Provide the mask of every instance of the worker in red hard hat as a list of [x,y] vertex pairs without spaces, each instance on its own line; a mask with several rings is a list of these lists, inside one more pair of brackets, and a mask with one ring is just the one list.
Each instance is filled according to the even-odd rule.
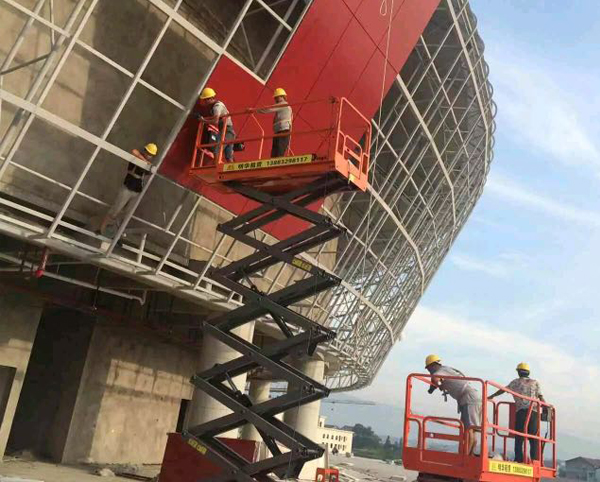
[[[515,367],[519,378],[514,379],[505,387],[518,394],[545,402],[540,385],[537,380],[530,378],[530,367],[528,363],[522,362]],[[534,403],[526,430],[525,425],[529,413],[530,401],[514,396],[513,396],[516,410],[515,417],[515,430],[522,433],[526,432],[531,435],[539,435],[538,416],[539,418],[539,405]],[[524,462],[524,437],[519,435],[515,435],[515,462]],[[538,441],[533,439],[529,439],[530,451],[530,456],[532,460],[538,460]],[[500,389],[487,398],[492,399],[506,392]]]
[[273,137],[271,154],[271,158],[284,156],[289,147],[290,139],[290,134],[292,126],[292,109],[287,102],[287,92],[282,88],[276,88],[273,94],[275,105],[268,108],[258,109],[257,112],[263,114],[270,113],[274,113],[273,124],[274,137]]
[[482,403],[481,396],[469,381],[465,380],[444,378],[443,376],[460,377],[466,377],[463,373],[458,370],[451,367],[442,365],[442,359],[437,355],[432,354],[426,357],[425,364],[425,368],[432,374],[432,385],[428,391],[431,395],[437,388],[449,395],[456,400],[461,419],[466,431],[466,443],[468,455],[473,455],[477,440],[475,435],[474,430],[481,427],[482,411]]
[[[199,109],[193,114],[196,118],[209,124],[219,130],[212,137],[210,132],[206,131],[203,133],[203,137],[208,136],[208,143],[216,142],[217,146],[211,148],[216,158],[222,136],[223,130],[225,130],[225,141],[233,141],[236,136],[233,125],[233,122],[226,106],[222,101],[218,100],[215,90],[209,87],[205,87],[202,91],[199,99],[200,103]],[[224,156],[226,161],[233,161],[233,153],[234,147],[232,142],[227,143],[223,148]]]

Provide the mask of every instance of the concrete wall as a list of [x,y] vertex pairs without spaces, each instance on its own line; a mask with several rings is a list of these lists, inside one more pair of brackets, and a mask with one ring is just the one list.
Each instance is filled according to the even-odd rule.
[[12,450],[29,450],[41,456],[57,461],[61,459],[86,358],[95,318],[69,309],[48,307],[42,315],[33,347],[28,368],[9,439],[9,445]]
[[188,381],[196,368],[197,353],[176,345],[164,343],[153,337],[147,337],[138,332],[100,324],[94,330],[62,461],[67,462],[90,461],[102,463],[161,463],[168,432],[175,431],[181,400],[191,398],[192,388]]
[[[14,367],[15,373],[6,401],[6,407],[0,425],[0,456],[4,454],[15,412],[20,395],[42,309],[42,302],[30,296],[8,292],[0,292],[0,365],[8,367]],[[5,383],[3,391],[7,388]]]

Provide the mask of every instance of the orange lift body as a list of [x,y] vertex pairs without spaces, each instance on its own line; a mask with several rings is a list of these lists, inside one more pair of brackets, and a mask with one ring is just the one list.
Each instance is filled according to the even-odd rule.
[[339,482],[339,469],[335,468],[316,468],[315,482]]
[[[481,388],[482,400],[482,425],[473,429],[478,436],[479,455],[467,455],[465,427],[459,418],[419,414],[414,408],[412,399],[415,383],[427,389],[432,385],[430,374],[412,374],[407,377],[403,442],[403,464],[406,469],[419,472],[419,480],[423,482],[448,481],[452,480],[498,482],[524,482],[528,480],[538,482],[543,478],[555,478],[557,471],[556,442],[556,417],[555,408],[547,403],[518,394],[496,383],[475,378],[443,376],[448,379],[459,379],[471,382]],[[515,397],[530,401],[528,416],[525,424],[527,428],[530,417],[537,417],[539,430],[537,436],[515,431],[515,402],[488,400],[489,387],[501,390]],[[508,461],[507,442],[516,435],[524,437],[525,464]],[[538,444],[539,460],[531,460],[529,454],[529,440]],[[443,441],[457,448],[453,451],[446,451],[432,446],[432,441]],[[545,423],[545,436],[541,435],[543,431],[542,423]]]
[[[231,192],[226,182],[237,181],[272,194],[280,194],[302,187],[328,174],[334,173],[348,180],[350,190],[367,191],[371,138],[371,123],[346,98],[288,104],[293,109],[299,106],[321,102],[331,104],[330,119],[321,119],[322,127],[317,129],[294,129],[289,133],[290,141],[287,151],[282,157],[270,157],[271,142],[281,134],[265,133],[255,116],[257,109],[249,109],[244,112],[230,114],[236,125],[243,125],[244,132],[255,132],[243,138],[225,140],[225,125],[220,126],[219,141],[210,143],[204,143],[206,129],[216,129],[208,120],[199,123],[189,174],[224,193]],[[228,144],[245,146],[240,155],[236,152],[233,161],[229,162],[225,159],[224,150]],[[294,152],[294,142],[302,145],[302,152]]]

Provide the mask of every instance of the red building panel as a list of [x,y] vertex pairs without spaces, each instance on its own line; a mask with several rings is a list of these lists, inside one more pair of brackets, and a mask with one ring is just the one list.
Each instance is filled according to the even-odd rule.
[[[160,482],[195,482],[217,476],[222,473],[222,469],[210,461],[197,450],[188,444],[179,433],[169,433],[162,464],[159,478]],[[258,443],[254,441],[224,438],[218,439],[249,462],[255,462],[258,458]]]
[[[267,84],[263,84],[225,57],[221,58],[208,83],[233,112],[272,102],[271,91],[277,87],[285,87],[291,103],[335,97],[348,97],[367,118],[372,117],[379,107],[382,93],[387,93],[438,4],[440,0],[394,0],[388,64],[385,69],[385,52],[390,9],[393,1],[353,0],[314,0]],[[189,118],[161,166],[161,173],[198,192],[236,214],[252,207],[236,195],[225,195],[204,187],[187,175],[198,122]],[[330,120],[330,107],[323,103],[303,106],[295,114],[295,130],[299,131],[309,126],[318,127]],[[269,227],[268,231],[276,237],[286,237],[302,228],[303,224],[295,220],[283,219]],[[291,141],[294,153],[310,152],[318,141],[300,137]],[[239,118],[235,126],[239,136],[250,135],[257,128]],[[266,132],[271,132],[271,116],[260,116],[260,122]],[[236,155],[239,160],[253,155],[250,146],[247,152]]]
[[[422,0],[418,2],[412,1],[407,1],[403,3],[392,23],[388,56],[388,60],[395,71],[400,71],[418,40],[424,29],[438,5],[440,0]],[[387,30],[379,41],[379,48],[381,52],[385,54],[387,43]],[[413,20],[410,22],[405,22],[409,18]]]

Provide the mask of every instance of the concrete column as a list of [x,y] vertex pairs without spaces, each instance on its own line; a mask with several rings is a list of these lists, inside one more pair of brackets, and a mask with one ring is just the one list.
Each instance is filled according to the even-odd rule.
[[[250,383],[249,396],[253,404],[258,404],[269,400],[271,384],[270,380],[253,379]],[[252,423],[243,427],[241,438],[247,440],[262,441],[262,438]]]
[[0,297],[0,392],[2,396],[0,400],[0,430],[0,459],[4,454],[19,399],[43,307],[43,302],[35,297],[23,294],[8,292],[2,292]]
[[[195,389],[192,398],[188,412],[186,426],[190,427],[213,420],[231,413],[229,409],[200,389]],[[216,364],[222,364],[241,356],[241,354],[219,341],[210,336],[206,336],[203,341],[198,370],[202,371],[212,367]],[[254,330],[254,323],[248,323],[231,331],[238,336],[248,341],[252,341]],[[244,391],[246,380],[246,373],[232,379],[238,389]],[[224,433],[218,437],[231,438],[238,438],[239,433],[239,429],[235,429]]]
[[[318,436],[319,432],[318,425],[321,401],[317,401],[306,405],[288,410],[284,415],[284,422],[292,427],[296,430],[316,443],[320,443]],[[322,359],[315,358],[297,361],[294,365],[303,373],[318,382],[322,383],[324,379],[325,363]],[[305,464],[299,478],[304,479],[314,480],[315,476],[316,468],[323,466],[323,460],[319,459]]]

